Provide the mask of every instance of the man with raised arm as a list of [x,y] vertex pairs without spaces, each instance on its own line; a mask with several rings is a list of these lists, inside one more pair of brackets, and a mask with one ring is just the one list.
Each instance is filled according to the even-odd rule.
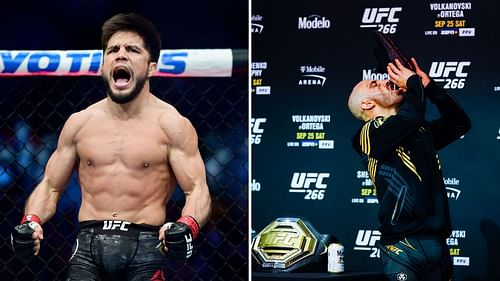
[[[410,60],[416,72],[411,70],[396,59],[388,64],[387,69],[389,80],[363,80],[356,85],[349,97],[348,106],[353,116],[365,122],[353,137],[353,147],[360,155],[376,190],[380,208],[379,218],[381,237],[379,246],[385,275],[392,281],[425,281],[429,280],[442,281],[452,280],[452,267],[446,240],[452,230],[447,196],[437,151],[463,136],[471,127],[470,120],[455,99],[434,83],[418,65],[415,59]],[[435,104],[440,114],[438,119],[429,121],[425,119],[426,98]]]

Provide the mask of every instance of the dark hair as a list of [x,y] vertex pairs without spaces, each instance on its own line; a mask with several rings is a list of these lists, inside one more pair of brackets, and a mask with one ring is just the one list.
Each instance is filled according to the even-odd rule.
[[107,47],[108,42],[112,35],[120,31],[129,31],[137,33],[143,40],[146,48],[150,54],[150,61],[157,62],[161,48],[161,37],[153,23],[142,16],[134,13],[121,13],[112,17],[105,22],[102,27],[102,37],[101,37],[103,52]]

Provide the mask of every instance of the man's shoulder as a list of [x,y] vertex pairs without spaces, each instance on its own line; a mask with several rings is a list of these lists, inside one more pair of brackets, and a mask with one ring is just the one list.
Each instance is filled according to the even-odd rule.
[[76,112],[72,113],[71,115],[66,122],[67,127],[68,126],[75,126],[80,127],[87,123],[92,116],[100,115],[105,113],[104,108],[102,104],[102,101],[93,104],[86,108]]
[[179,138],[181,139],[196,135],[194,128],[191,122],[184,116],[173,106],[165,102],[157,103],[155,110],[158,114],[157,116],[158,124],[170,141],[176,142],[175,140]]
[[184,122],[186,119],[174,106],[166,102],[159,99],[155,103],[153,108],[152,108],[154,112],[158,115],[158,119],[160,123],[160,125],[173,125]]
[[103,112],[105,111],[106,105],[105,106],[106,100],[104,99],[101,100],[96,102],[90,105],[86,108],[78,112],[79,113],[83,114],[81,115],[90,114],[94,114],[98,113]]
[[152,102],[153,108],[154,108],[161,111],[173,111],[177,112],[177,110],[174,105],[170,104],[170,103],[159,98],[155,96],[153,96],[153,104]]
[[382,116],[377,116],[373,118],[365,121],[364,122],[361,126],[360,126],[351,139],[352,145],[355,150],[359,152],[363,151],[365,147],[369,142],[369,139],[371,131],[378,128],[384,123],[387,118]]

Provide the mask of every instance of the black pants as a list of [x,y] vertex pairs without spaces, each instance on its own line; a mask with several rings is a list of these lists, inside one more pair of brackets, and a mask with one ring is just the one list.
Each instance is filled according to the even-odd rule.
[[77,237],[73,250],[68,271],[67,281],[82,280],[97,280],[101,281],[114,280],[128,280],[133,281],[146,280],[165,281],[165,268],[166,259],[157,247],[159,243],[158,236],[159,227],[133,224],[121,221],[87,221],[81,223],[82,227]]
[[451,259],[449,255],[449,251],[444,240],[438,237],[430,235],[419,235],[421,236],[409,237],[404,239],[395,244],[389,245],[380,245],[380,251],[383,264],[383,270],[389,281],[425,281],[429,280],[438,281],[449,281],[452,277],[452,266]]

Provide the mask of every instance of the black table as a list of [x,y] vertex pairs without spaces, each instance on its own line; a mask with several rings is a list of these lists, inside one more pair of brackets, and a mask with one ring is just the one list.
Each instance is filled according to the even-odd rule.
[[378,272],[354,272],[332,273],[272,273],[252,272],[252,281],[278,281],[301,280],[307,281],[312,280],[323,280],[346,281],[346,280],[353,281],[386,281],[385,277],[382,273]]

